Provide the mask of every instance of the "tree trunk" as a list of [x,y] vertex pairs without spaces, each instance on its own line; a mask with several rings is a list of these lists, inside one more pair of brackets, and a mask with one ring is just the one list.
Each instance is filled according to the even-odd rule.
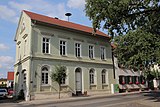
[[60,98],[60,97],[61,85],[59,83],[59,100]]

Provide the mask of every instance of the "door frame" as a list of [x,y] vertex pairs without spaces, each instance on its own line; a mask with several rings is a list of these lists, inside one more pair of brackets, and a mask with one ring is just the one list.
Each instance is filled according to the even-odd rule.
[[[82,77],[82,68],[78,67],[76,67],[75,72],[75,92],[78,93],[82,93],[83,88]],[[77,86],[76,79],[77,81],[76,73],[80,73],[80,78],[81,86],[81,90],[77,90]],[[78,71],[77,72],[77,70],[78,70]]]

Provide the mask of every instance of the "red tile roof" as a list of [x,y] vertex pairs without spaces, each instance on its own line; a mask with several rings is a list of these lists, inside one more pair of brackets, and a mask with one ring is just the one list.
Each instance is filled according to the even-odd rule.
[[14,80],[14,72],[8,72],[7,79],[8,80]]
[[[77,24],[70,22],[58,19],[57,19],[50,17],[46,16],[31,12],[24,10],[22,11],[24,12],[33,20],[34,20],[50,24],[57,25],[63,27],[72,29],[76,30],[81,31],[92,34],[93,32],[93,28],[78,24]],[[110,37],[104,33],[100,31],[97,30],[96,33],[97,35],[106,37],[110,39]]]
[[117,47],[114,43],[111,43],[111,47],[114,49]]

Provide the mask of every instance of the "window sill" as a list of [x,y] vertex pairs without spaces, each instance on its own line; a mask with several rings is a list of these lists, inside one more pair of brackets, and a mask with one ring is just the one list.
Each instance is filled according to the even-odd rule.
[[52,55],[49,53],[42,53],[45,55]]
[[96,84],[90,84],[90,86],[96,86]]
[[101,59],[102,61],[106,61],[106,59]]
[[90,58],[90,60],[95,60],[95,58]]
[[45,87],[49,87],[51,85],[47,84],[41,84],[41,86]]
[[66,84],[61,84],[62,88],[63,87],[69,86]]
[[59,55],[62,57],[69,57],[66,55]]
[[105,84],[101,84],[104,86],[108,86],[108,84],[104,83]]
[[77,57],[75,58],[82,59],[82,57],[81,57]]

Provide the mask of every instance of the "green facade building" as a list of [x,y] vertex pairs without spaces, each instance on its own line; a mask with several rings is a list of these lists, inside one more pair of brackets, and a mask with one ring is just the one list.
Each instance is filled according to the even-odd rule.
[[14,66],[15,76],[14,87],[16,91],[16,96],[21,89],[24,91],[26,100],[37,99],[39,94],[44,93],[50,93],[54,95],[58,92],[58,87],[57,83],[51,81],[50,75],[57,65],[61,65],[67,68],[66,72],[67,78],[62,81],[62,90],[61,88],[62,95],[75,95],[84,94],[85,91],[88,95],[99,94],[105,94],[110,93],[110,84],[115,82],[113,70],[111,47],[109,42],[110,38],[109,36],[99,31],[93,34],[93,29],[89,27],[58,19],[49,17],[24,10],[21,14],[15,38],[16,48],[16,61]]

